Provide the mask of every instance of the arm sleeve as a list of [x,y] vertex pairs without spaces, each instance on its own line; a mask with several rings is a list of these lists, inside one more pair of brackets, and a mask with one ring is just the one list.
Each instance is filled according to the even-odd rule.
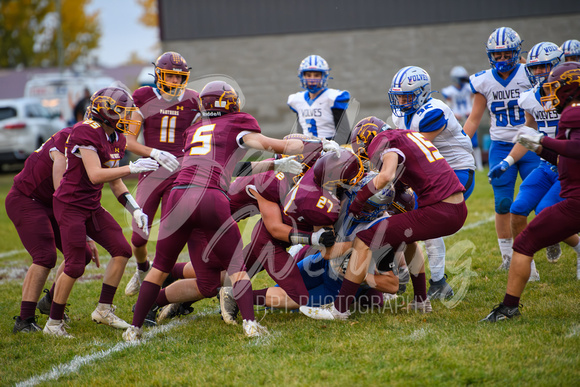
[[559,140],[548,137],[544,137],[542,140],[542,146],[560,155],[571,158],[576,159],[580,159],[580,131],[575,130],[570,133],[569,140]]

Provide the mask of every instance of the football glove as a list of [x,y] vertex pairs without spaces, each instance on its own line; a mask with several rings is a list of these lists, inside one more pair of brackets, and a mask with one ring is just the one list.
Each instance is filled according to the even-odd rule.
[[488,174],[488,177],[490,184],[494,178],[495,179],[500,178],[503,174],[504,172],[508,170],[510,166],[514,164],[514,159],[510,156],[508,156],[498,164],[491,168]]
[[163,151],[154,148],[150,153],[150,157],[154,159],[163,167],[169,171],[173,172],[179,167],[179,163],[176,157],[172,154],[168,152]]
[[292,156],[288,157],[285,157],[274,161],[274,171],[279,172],[295,174],[299,174],[302,172],[303,168],[302,164],[295,160],[296,156]]
[[133,213],[133,217],[138,227],[143,230],[146,235],[150,234],[149,233],[148,226],[148,216],[139,208],[140,209],[136,209]]
[[517,134],[513,140],[516,141],[528,149],[535,152],[539,147],[541,145],[541,141],[544,136],[544,134],[537,131],[531,128],[525,126],[520,128]]
[[150,158],[140,158],[134,162],[130,162],[129,165],[130,173],[141,173],[143,172],[154,171],[158,169],[159,165],[156,161]]
[[332,228],[322,228],[311,235],[311,241],[310,245],[317,247],[330,247],[335,244],[336,238],[336,234]]
[[334,152],[336,153],[338,158],[340,158],[340,148],[339,144],[332,140],[330,140],[322,139],[322,144],[324,153],[325,152]]

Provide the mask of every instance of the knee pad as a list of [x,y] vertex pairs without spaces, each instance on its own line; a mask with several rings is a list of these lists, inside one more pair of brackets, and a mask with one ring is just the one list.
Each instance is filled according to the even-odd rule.
[[80,278],[83,274],[85,270],[85,266],[83,263],[85,262],[70,262],[71,261],[65,263],[64,273],[70,277],[75,279]]
[[144,238],[137,232],[133,232],[131,238],[131,244],[136,247],[140,247],[146,244],[147,244],[148,240]]
[[56,265],[57,257],[56,252],[53,256],[52,254],[45,256],[41,258],[33,258],[33,263],[36,265],[49,269],[53,269]]
[[215,297],[218,293],[218,289],[220,285],[220,284],[211,285],[207,284],[202,284],[198,281],[197,285],[200,292],[205,298],[210,298]]
[[109,251],[112,257],[123,257],[129,259],[132,255],[132,251],[130,245],[125,240],[125,243],[121,246],[119,246]]
[[501,214],[506,214],[510,212],[510,210],[512,203],[513,202],[511,198],[505,197],[503,198],[502,198],[498,201],[496,201],[495,209],[496,213]]

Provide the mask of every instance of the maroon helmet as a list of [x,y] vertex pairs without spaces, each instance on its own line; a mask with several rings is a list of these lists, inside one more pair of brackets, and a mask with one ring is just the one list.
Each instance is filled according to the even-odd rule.
[[[86,116],[90,119],[96,121],[101,122],[123,133],[138,134],[141,123],[140,117],[133,117],[134,113],[142,114],[136,106],[129,92],[121,88],[115,87],[108,87],[97,91],[91,96],[89,105]],[[129,125],[136,125],[133,132],[129,130]]]
[[[183,57],[179,53],[173,52],[166,52],[157,58],[156,62],[154,63],[155,69],[155,83],[159,90],[173,97],[181,96],[183,93],[187,85],[190,73],[190,68]],[[170,75],[177,75],[181,77],[181,82],[176,84],[166,78]]]
[[202,114],[209,117],[219,115],[226,113],[239,112],[240,108],[238,95],[233,87],[224,81],[212,81],[205,85],[200,94],[201,105],[202,109]]
[[559,113],[573,100],[580,97],[580,62],[566,62],[558,65],[553,68],[543,86],[544,96],[541,97],[541,102],[545,110],[555,109]]
[[415,198],[414,191],[410,187],[403,184],[398,181],[395,185],[395,195],[392,202],[386,211],[391,215],[393,215],[407,212],[413,210],[415,206]]
[[[298,179],[300,177],[310,169],[321,156],[321,152],[313,152],[305,155],[301,154],[296,155],[295,160],[303,164],[303,173],[297,175]],[[296,133],[291,134],[287,135],[282,139],[286,140],[293,139],[297,139],[303,141],[321,141],[317,138],[312,136]],[[282,155],[282,157],[287,157],[290,155]]]
[[339,148],[340,157],[334,152],[327,152],[318,159],[312,168],[314,175],[314,182],[318,185],[332,192],[338,187],[343,186],[351,186],[355,185],[360,181],[364,174],[364,168],[362,162],[359,157],[349,150],[344,148]]
[[369,160],[368,154],[366,149],[376,135],[385,129],[387,126],[385,122],[378,118],[373,116],[365,117],[357,123],[353,129],[351,135],[351,144],[353,152],[359,156],[363,160]]

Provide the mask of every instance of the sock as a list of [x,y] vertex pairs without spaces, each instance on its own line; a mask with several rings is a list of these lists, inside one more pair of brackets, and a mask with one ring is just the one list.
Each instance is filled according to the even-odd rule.
[[266,304],[266,298],[267,288],[264,289],[254,290],[253,291],[253,304],[259,306],[265,306]]
[[57,303],[53,300],[50,311],[49,317],[54,320],[63,320],[64,316],[64,312],[65,310],[66,304],[59,304]]
[[431,273],[431,280],[434,282],[440,281],[444,277],[445,269],[445,252],[446,254],[445,244],[443,238],[437,238],[433,239],[427,240],[426,239],[425,244],[427,256]]
[[153,305],[160,291],[160,286],[151,282],[143,281],[135,308],[132,324],[137,327],[142,327],[144,321],[149,311]]
[[21,302],[20,312],[20,316],[21,320],[25,320],[31,317],[35,317],[35,311],[37,304],[36,302],[24,301]]
[[159,307],[162,307],[167,305],[170,304],[166,296],[166,289],[161,289],[159,293],[155,302]]
[[350,304],[354,301],[356,293],[361,285],[348,280],[344,279],[339,293],[335,300],[334,305],[339,312],[344,313],[348,311]]
[[117,288],[113,286],[103,283],[100,297],[99,302],[99,303],[106,304],[112,304]]
[[171,276],[175,279],[184,279],[184,269],[186,265],[186,263],[179,262],[175,264],[171,272]]
[[49,294],[51,301],[54,297],[55,285],[56,281],[54,282],[49,291]]
[[243,319],[246,320],[255,320],[253,305],[253,293],[251,284],[250,280],[244,279],[243,280],[239,280],[233,283],[233,294]]
[[512,247],[513,245],[513,239],[511,238],[507,238],[503,239],[498,239],[499,249],[500,247],[500,252],[502,256],[502,260],[505,261],[508,259],[503,257],[508,257],[511,259],[513,251]]
[[413,285],[414,291],[414,301],[418,302],[422,302],[427,299],[426,292],[426,277],[424,272],[419,274],[416,276],[411,274],[411,281]]
[[137,262],[137,267],[139,271],[145,272],[149,270],[150,266],[150,264],[148,260],[144,260],[146,261],[141,263]]
[[508,294],[506,293],[504,297],[503,303],[505,306],[512,307],[518,307],[519,305],[520,297],[516,297]]
[[359,305],[363,306],[367,306],[372,308],[375,307],[379,307],[379,308],[383,307],[383,293],[375,289],[372,288],[367,290],[364,294],[361,294],[357,300]]

